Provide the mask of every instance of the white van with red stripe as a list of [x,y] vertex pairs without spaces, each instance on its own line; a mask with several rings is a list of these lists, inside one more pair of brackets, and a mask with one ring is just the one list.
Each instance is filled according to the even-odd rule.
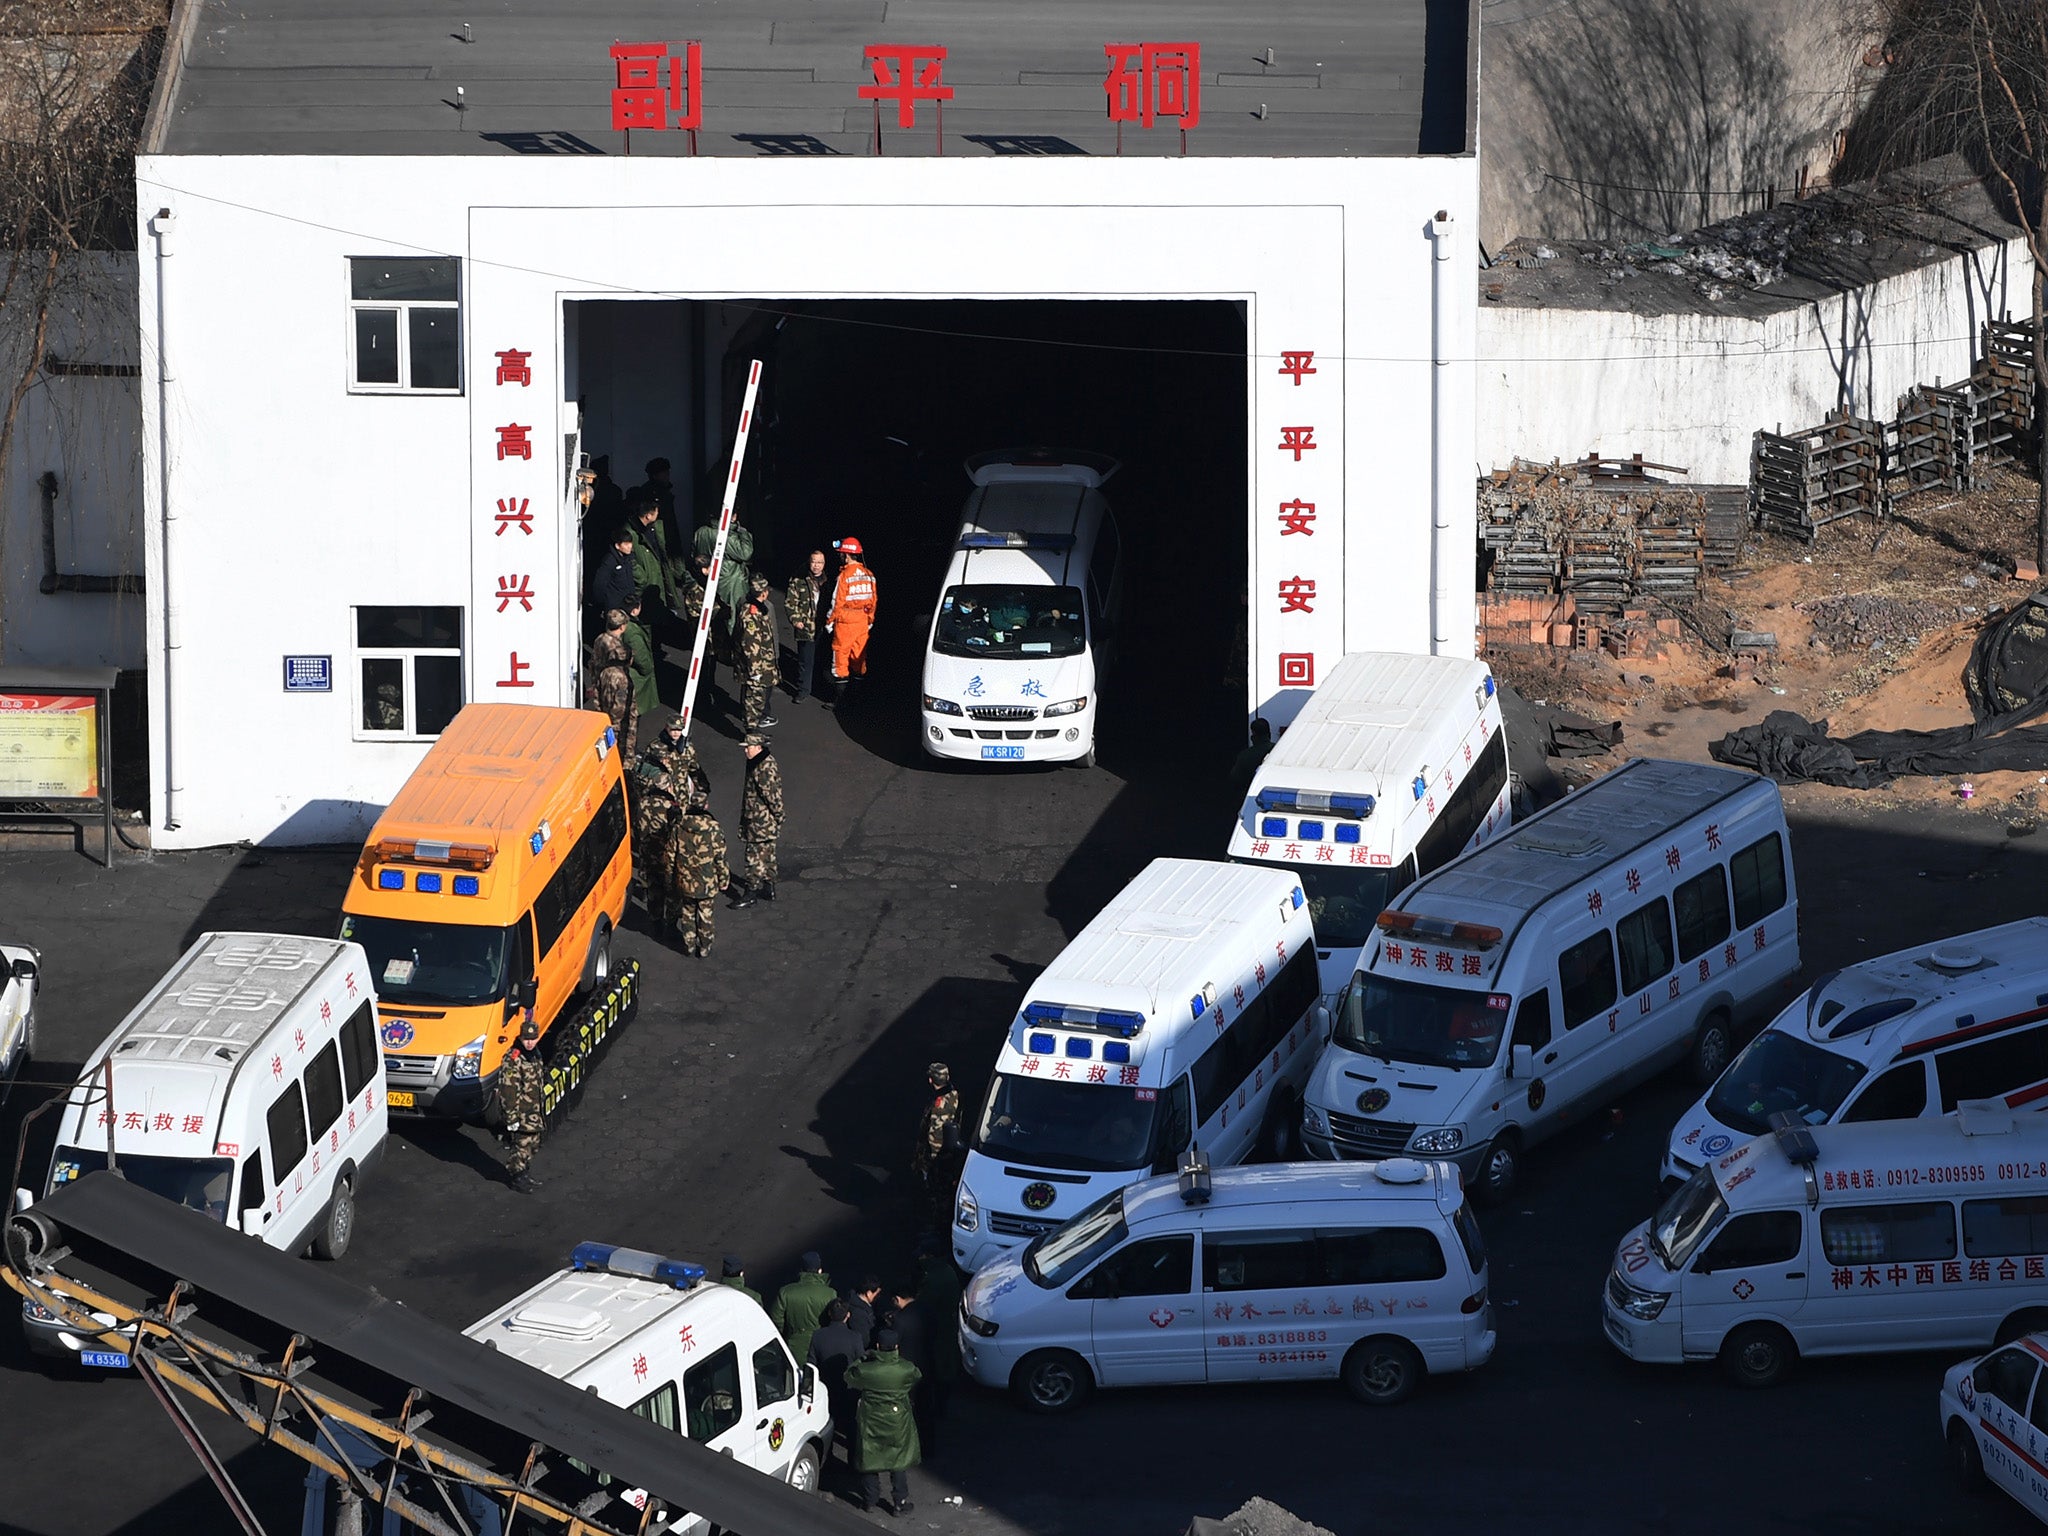
[[1780,1111],[1806,1126],[1939,1116],[1966,1100],[2001,1099],[2011,1108],[2048,1109],[2048,918],[2034,917],[1874,958],[1822,976],[1738,1054],[1708,1092],[1677,1121],[1661,1171],[1668,1192],[1703,1165],[1769,1128]]
[[1945,1375],[1940,1394],[1940,1419],[1952,1467],[1966,1490],[1988,1481],[2016,1498],[2036,1519],[2048,1523],[2048,1384],[2040,1369],[2048,1363],[2048,1335],[2031,1334],[1952,1367]]

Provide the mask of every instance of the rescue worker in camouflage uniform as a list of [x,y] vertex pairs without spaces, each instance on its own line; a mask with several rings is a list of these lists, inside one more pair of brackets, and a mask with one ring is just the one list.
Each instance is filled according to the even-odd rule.
[[795,642],[796,663],[790,698],[796,702],[815,696],[816,646],[819,624],[819,608],[825,585],[825,555],[820,549],[810,552],[807,568],[790,579],[785,591],[785,609]]
[[608,714],[627,761],[636,754],[639,711],[631,676],[631,656],[626,634],[629,622],[627,613],[616,609],[606,611],[603,629],[593,641],[587,672],[585,706]]
[[[680,648],[687,651],[692,649],[705,598],[709,561],[707,557],[698,557],[679,568],[677,579],[677,611],[681,629],[677,642]],[[715,666],[719,652],[717,611],[714,605],[714,615],[703,658],[697,697],[699,710],[708,706],[715,683]]]
[[777,844],[784,815],[782,780],[767,737],[757,732],[748,732],[741,745],[747,762],[740,826],[744,852],[744,873],[731,905],[734,910],[750,906],[758,900],[774,900],[778,867]]
[[958,1151],[962,1140],[960,1098],[952,1083],[949,1065],[932,1061],[926,1071],[930,1095],[923,1110],[919,1135],[912,1162],[922,1186],[930,1220],[942,1229],[950,1225],[953,1189],[948,1187],[948,1172],[957,1178]]
[[779,721],[768,711],[779,664],[779,643],[774,616],[768,600],[769,581],[758,573],[751,578],[748,599],[741,612],[739,642],[741,671],[744,685],[744,724],[750,732],[774,727]]
[[627,782],[632,793],[633,879],[636,891],[649,915],[657,924],[664,920],[666,888],[662,862],[668,831],[690,794],[689,780],[677,772],[673,731],[680,721],[672,721],[670,731],[648,747]]
[[714,938],[714,901],[728,883],[727,848],[722,828],[710,812],[708,799],[692,795],[671,825],[664,851],[667,910],[673,914],[684,954],[696,957],[706,956]]
[[913,1510],[907,1470],[921,1461],[921,1444],[911,1405],[911,1392],[923,1376],[919,1368],[901,1355],[898,1330],[886,1327],[877,1332],[873,1349],[845,1372],[846,1389],[858,1395],[853,1440],[853,1464],[861,1482],[856,1507],[866,1512],[880,1504],[880,1473],[891,1473],[891,1514],[900,1518]]
[[508,1052],[499,1072],[497,1091],[504,1110],[511,1149],[506,1168],[507,1181],[517,1192],[528,1193],[539,1183],[527,1173],[545,1129],[544,1068],[539,1053],[539,1030],[531,1006],[524,1006],[516,1045]]

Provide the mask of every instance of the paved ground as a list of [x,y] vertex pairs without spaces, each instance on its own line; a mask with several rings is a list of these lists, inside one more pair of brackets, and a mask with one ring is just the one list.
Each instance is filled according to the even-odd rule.
[[[458,1327],[558,1264],[577,1240],[598,1237],[696,1258],[743,1252],[760,1287],[779,1283],[803,1248],[820,1248],[834,1272],[902,1272],[912,1229],[905,1176],[921,1064],[939,1055],[978,1088],[1021,988],[1114,889],[1152,855],[1213,852],[1231,810],[1219,782],[1226,748],[1213,731],[1114,742],[1102,770],[988,776],[934,770],[917,759],[886,698],[849,723],[814,707],[787,711],[778,739],[793,808],[781,902],[721,917],[715,955],[693,963],[643,931],[625,942],[648,968],[647,1002],[535,1166],[545,1187],[522,1200],[492,1178],[499,1152],[480,1132],[412,1129],[360,1206],[361,1232],[342,1271]],[[1632,1367],[1602,1340],[1595,1312],[1613,1241],[1649,1205],[1659,1147],[1688,1093],[1661,1082],[1532,1158],[1523,1196],[1485,1218],[1503,1343],[1494,1364],[1384,1414],[1355,1407],[1332,1389],[1223,1389],[1105,1395],[1066,1421],[1031,1420],[994,1395],[965,1392],[926,1472],[913,1528],[998,1533],[1179,1532],[1191,1513],[1223,1514],[1259,1493],[1337,1532],[1387,1529],[1663,1532],[2022,1529],[2016,1510],[1958,1500],[1944,1478],[1933,1414],[1940,1358],[1817,1364],[1774,1394],[1742,1395],[1712,1373]],[[0,854],[0,935],[43,947],[45,1073],[61,1077],[200,930],[239,925],[330,932],[349,852],[223,852],[126,858],[109,873],[60,853]],[[133,1382],[41,1373],[0,1326],[0,1440],[9,1458],[0,1528],[53,1535],[222,1529],[222,1511],[167,1425]],[[1879,821],[1849,812],[1794,829],[1809,973],[1922,937],[2048,909],[2045,849],[1946,813]],[[252,1446],[233,1460],[273,1531],[296,1521],[297,1462]],[[734,806],[738,751],[710,734],[716,804]],[[7,1147],[32,1093],[18,1091],[0,1119]]]

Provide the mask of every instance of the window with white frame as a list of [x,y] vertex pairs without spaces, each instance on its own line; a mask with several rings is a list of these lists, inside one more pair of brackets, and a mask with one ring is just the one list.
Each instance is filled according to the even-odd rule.
[[350,392],[460,393],[460,350],[459,261],[452,257],[352,257],[350,264]]
[[462,609],[451,606],[364,606],[354,609],[358,690],[358,737],[362,739],[426,739],[440,735],[463,705]]

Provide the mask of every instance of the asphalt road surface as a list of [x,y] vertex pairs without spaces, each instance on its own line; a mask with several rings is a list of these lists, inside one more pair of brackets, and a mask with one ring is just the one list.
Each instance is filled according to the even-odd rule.
[[[621,941],[646,967],[645,1003],[534,1165],[543,1187],[523,1198],[498,1182],[501,1151],[483,1132],[407,1126],[359,1205],[359,1234],[340,1271],[458,1328],[561,1263],[577,1240],[604,1239],[705,1261],[743,1253],[755,1287],[772,1292],[812,1247],[843,1282],[862,1269],[907,1276],[913,1230],[910,1157],[924,1062],[943,1057],[975,1099],[1022,989],[1110,894],[1155,855],[1214,855],[1228,826],[1228,721],[1156,718],[1110,734],[1101,769],[978,773],[929,766],[911,737],[909,658],[885,648],[885,679],[857,715],[786,706],[777,736],[791,808],[779,902],[720,915],[714,954],[690,961],[642,926]],[[1636,1092],[1528,1160],[1520,1196],[1484,1217],[1501,1345],[1493,1362],[1471,1378],[1432,1381],[1410,1404],[1380,1412],[1351,1404],[1334,1385],[1106,1393],[1062,1421],[1031,1418],[999,1395],[964,1388],[918,1481],[913,1530],[1165,1534],[1261,1494],[1335,1531],[1742,1532],[2022,1530],[2015,1505],[1960,1496],[1947,1480],[1934,1413],[1941,1357],[1811,1363],[1775,1392],[1742,1393],[1712,1370],[1632,1366],[1603,1340],[1599,1293],[1617,1235],[1649,1209],[1661,1142],[1691,1090],[1668,1080]],[[41,1078],[60,1080],[200,931],[240,926],[331,933],[352,850],[127,856],[105,873],[65,851],[0,854],[0,935],[44,952]],[[225,1512],[174,1433],[134,1380],[42,1369],[0,1324],[0,1528],[37,1534],[226,1530]],[[1885,815],[1854,811],[1794,818],[1807,974],[1912,942],[2048,909],[2048,846],[1961,811]],[[217,1439],[270,1530],[295,1529],[302,1466],[213,1419]],[[711,718],[704,737],[718,810],[735,817],[740,758],[728,720]],[[6,1148],[37,1090],[18,1087],[0,1117]],[[843,1498],[848,1478],[834,1466],[827,1495]]]

